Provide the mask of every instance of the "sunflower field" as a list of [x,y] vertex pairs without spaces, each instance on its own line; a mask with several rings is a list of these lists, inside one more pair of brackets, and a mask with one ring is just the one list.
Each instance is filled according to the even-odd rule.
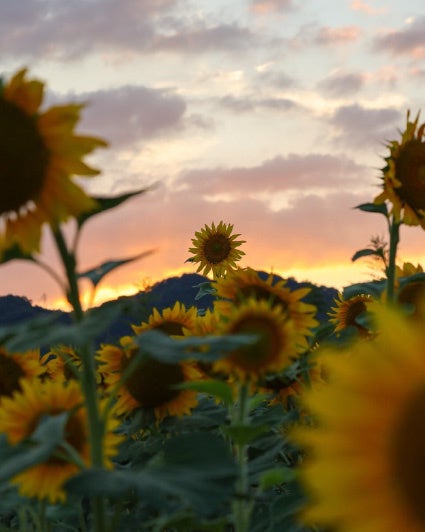
[[[74,176],[93,177],[100,173],[83,162],[86,155],[107,145],[102,139],[75,134],[82,105],[60,105],[41,111],[45,86],[22,69],[9,80],[0,81],[0,177],[3,191],[0,200],[0,262],[29,261],[46,270],[59,283],[72,309],[73,323],[58,324],[54,316],[38,317],[13,326],[0,326],[0,530],[51,532],[69,531],[260,532],[384,532],[425,531],[425,273],[420,265],[398,264],[397,253],[401,224],[425,227],[425,126],[408,114],[400,139],[388,142],[378,197],[356,208],[387,219],[389,246],[377,245],[357,251],[351,260],[375,256],[383,265],[381,279],[348,286],[338,296],[326,320],[317,320],[317,307],[305,301],[309,288],[290,289],[285,280],[237,264],[244,255],[243,242],[231,223],[221,221],[199,228],[190,242],[188,261],[209,280],[197,286],[197,302],[212,294],[213,305],[202,310],[179,302],[131,325],[133,333],[112,344],[96,344],[96,337],[125,310],[121,299],[101,307],[83,310],[78,282],[85,277],[95,286],[108,272],[142,256],[106,262],[81,273],[77,258],[80,232],[93,217],[117,207],[146,189],[114,197],[90,197],[74,180]],[[40,236],[45,228],[51,233],[64,270],[56,273],[43,259]],[[66,238],[62,224],[75,220],[75,238]]]

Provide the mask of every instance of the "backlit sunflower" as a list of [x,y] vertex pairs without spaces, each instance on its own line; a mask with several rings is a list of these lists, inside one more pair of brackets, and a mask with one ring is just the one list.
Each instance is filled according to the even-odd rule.
[[26,80],[26,69],[21,69],[0,90],[0,178],[2,185],[2,191],[0,197],[0,254],[11,245],[18,244],[26,253],[39,252],[41,229],[44,223],[56,224],[92,208],[95,204],[71,178],[72,175],[92,176],[99,173],[82,162],[84,157],[96,148],[107,144],[99,138],[76,135],[74,129],[78,121],[83,105],[77,104],[55,106],[43,111],[40,110],[44,95],[44,84],[37,80]]
[[21,391],[21,380],[41,377],[46,371],[40,362],[40,355],[39,350],[31,350],[27,352],[10,354],[5,349],[0,347],[0,404],[5,397],[10,397],[16,391]]
[[153,310],[147,321],[138,326],[134,325],[132,327],[133,331],[138,334],[151,329],[157,329],[173,337],[183,336],[188,333],[195,333],[195,324],[197,317],[197,308],[194,306],[186,309],[185,305],[177,301],[172,308],[170,307],[165,309],[160,312],[155,308]]
[[[197,405],[198,401],[196,392],[189,390],[183,390],[175,389],[174,386],[190,380],[200,380],[203,376],[194,363],[188,362],[181,362],[173,364],[165,363],[149,357],[144,357],[117,392],[117,398],[116,409],[119,416],[129,414],[138,408],[146,408],[153,409],[157,420],[161,420],[167,416],[180,416],[190,413],[191,409]],[[123,373],[137,353],[138,347],[131,336],[121,338],[119,346],[103,344],[98,352],[98,357],[105,380],[106,387],[110,390],[116,386],[120,380]]]
[[296,337],[292,321],[288,319],[286,315],[279,306],[272,307],[269,301],[250,298],[235,307],[219,321],[218,334],[251,334],[259,336],[253,343],[236,349],[223,358],[214,363],[214,371],[237,376],[244,380],[256,381],[259,377],[271,372],[279,372],[289,365],[296,354]]
[[401,141],[391,141],[387,146],[390,151],[389,156],[385,158],[386,166],[382,169],[383,175],[383,192],[376,197],[374,203],[381,204],[388,200],[392,203],[392,212],[397,222],[401,221],[408,225],[420,225],[425,228],[425,145],[424,134],[425,124],[418,126],[419,112],[413,122],[409,120],[411,112],[407,112],[406,129],[401,134]]
[[[65,426],[64,439],[68,445],[72,446],[85,465],[90,466],[90,453],[88,420],[83,395],[77,382],[73,380],[66,385],[62,382],[56,381],[34,381],[22,380],[22,390],[14,393],[12,397],[3,399],[0,411],[0,432],[6,434],[10,444],[16,444],[25,440],[31,441],[31,436],[41,418],[45,415],[56,415],[66,412],[70,414]],[[66,459],[66,448],[59,447],[56,452],[43,463],[30,467],[12,478],[11,482],[18,485],[21,495],[41,499],[48,499],[50,503],[64,502],[66,494],[63,488],[65,482],[81,470],[77,464]],[[123,439],[113,432],[118,426],[118,421],[110,415],[107,420],[104,444],[105,467],[112,467],[111,458],[116,454],[118,445]]]
[[405,277],[411,276],[418,273],[423,273],[423,267],[418,263],[415,267],[415,265],[409,262],[405,262],[400,266],[396,266],[396,268],[395,272],[396,278]]
[[230,311],[234,304],[238,304],[250,297],[260,300],[269,301],[272,307],[280,306],[283,312],[287,313],[288,317],[292,320],[296,336],[297,347],[302,351],[308,347],[308,336],[312,335],[312,330],[320,324],[314,317],[317,310],[315,306],[301,301],[310,292],[311,288],[301,288],[293,290],[286,286],[287,280],[277,280],[273,274],[269,274],[264,280],[257,271],[251,268],[238,268],[223,278],[217,279],[215,284],[216,294],[219,299],[216,303],[217,308],[223,313]]
[[194,255],[190,260],[195,263],[200,263],[196,272],[202,272],[206,276],[211,270],[215,279],[224,276],[227,272],[236,267],[236,262],[240,260],[245,253],[237,248],[246,241],[236,239],[241,234],[232,234],[233,228],[233,224],[226,224],[221,220],[216,227],[213,221],[211,226],[205,225],[199,232],[195,232],[195,238],[191,240],[194,246],[188,249]]
[[425,482],[424,478],[425,458],[425,361],[424,356],[425,330],[392,310],[383,308],[377,313],[380,334],[369,342],[358,341],[348,349],[348,357],[332,351],[327,359],[328,384],[305,392],[303,403],[315,420],[315,426],[297,428],[291,437],[306,453],[305,462],[300,471],[300,478],[309,499],[307,507],[300,519],[306,523],[319,525],[343,532],[379,532],[398,531],[421,532],[425,529]]
[[357,321],[360,315],[368,310],[368,305],[374,301],[373,297],[367,294],[360,294],[346,299],[345,300],[341,292],[335,300],[336,306],[331,308],[331,310],[328,314],[330,318],[329,322],[335,324],[335,332],[339,332],[351,326],[356,328],[361,336],[368,336],[370,331]]

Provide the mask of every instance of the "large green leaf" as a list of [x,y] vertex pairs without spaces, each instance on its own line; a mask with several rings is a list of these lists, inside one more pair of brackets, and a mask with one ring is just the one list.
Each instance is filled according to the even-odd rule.
[[385,203],[378,204],[372,203],[365,203],[363,204],[357,205],[355,208],[365,212],[379,213],[384,215],[384,216],[388,217],[388,211],[387,207]]
[[384,255],[382,249],[374,249],[366,248],[356,252],[352,257],[351,260],[353,262],[361,258],[368,256],[376,256],[380,258],[384,258]]
[[91,196],[96,202],[96,207],[91,210],[84,213],[80,215],[77,219],[77,223],[79,228],[89,219],[94,216],[102,212],[109,210],[118,206],[129,199],[142,194],[152,189],[154,187],[148,187],[141,189],[128,193],[117,196],[112,197],[98,196]]

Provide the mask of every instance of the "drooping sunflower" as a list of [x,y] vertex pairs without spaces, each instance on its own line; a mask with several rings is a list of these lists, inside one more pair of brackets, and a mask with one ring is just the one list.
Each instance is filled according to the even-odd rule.
[[315,425],[296,429],[291,438],[305,451],[305,462],[300,471],[300,478],[309,498],[309,503],[301,518],[306,523],[313,523],[344,532],[385,532],[392,530],[419,532],[425,530],[424,480],[425,454],[425,431],[423,422],[425,410],[425,363],[423,355],[425,336],[423,328],[392,309],[382,308],[376,312],[380,334],[369,342],[357,342],[348,348],[347,356],[331,351],[326,358],[328,384],[305,392],[303,402],[315,421]]
[[[64,434],[64,441],[74,449],[85,465],[90,466],[89,426],[86,409],[84,405],[84,397],[76,380],[65,384],[59,381],[31,381],[24,379],[21,384],[21,391],[16,391],[13,396],[3,399],[0,411],[0,432],[6,434],[10,444],[16,444],[25,440],[31,441],[31,437],[39,422],[44,415],[57,415],[62,413],[69,412],[69,417],[66,422]],[[52,503],[63,502],[66,497],[64,483],[80,471],[79,466],[74,462],[66,459],[67,452],[66,448],[60,446],[45,462],[30,467],[12,478],[11,482],[17,485],[20,493],[24,496],[48,500]],[[123,438],[114,432],[120,423],[112,415],[107,417],[104,441],[104,466],[108,468],[112,467],[111,459],[117,452],[117,447]]]
[[335,332],[339,332],[351,326],[356,328],[361,336],[369,336],[370,331],[359,322],[358,319],[360,315],[368,310],[368,306],[375,300],[370,294],[361,294],[345,299],[340,292],[334,301],[336,306],[331,308],[331,310],[328,314],[330,318],[329,322],[335,324]]
[[195,324],[197,317],[197,309],[194,305],[186,310],[186,306],[177,300],[173,307],[166,308],[159,312],[155,307],[147,322],[142,322],[140,326],[132,325],[132,329],[136,334],[140,334],[147,330],[156,329],[161,331],[173,337],[183,336],[188,333],[194,333],[196,325]]
[[287,313],[288,317],[292,320],[296,335],[296,342],[299,350],[305,350],[308,346],[308,338],[319,324],[315,317],[317,310],[315,306],[301,301],[310,292],[311,288],[302,288],[291,290],[287,285],[287,280],[278,280],[271,272],[264,280],[257,271],[251,268],[238,268],[223,278],[217,279],[215,284],[216,294],[219,299],[215,304],[222,314],[231,310],[234,305],[242,302],[250,297],[260,300],[269,301],[272,307],[280,306],[283,312]]
[[383,192],[376,197],[374,203],[381,204],[388,200],[392,205],[392,213],[397,222],[402,222],[408,225],[420,225],[425,228],[425,142],[424,138],[425,124],[419,125],[419,112],[414,121],[410,121],[410,112],[407,112],[406,129],[401,134],[401,140],[392,140],[387,146],[391,153],[385,159],[386,165],[382,170]]
[[28,379],[40,377],[45,373],[45,369],[40,362],[40,354],[38,349],[28,351],[24,353],[14,353],[13,355],[0,346],[0,405],[4,398],[12,396],[15,391],[21,391],[21,379]]
[[[198,380],[202,379],[202,374],[194,363],[189,362],[165,363],[150,357],[144,357],[117,391],[117,399],[116,408],[118,416],[130,414],[136,409],[141,408],[153,409],[156,419],[160,421],[167,416],[181,416],[188,413],[198,404],[197,393],[193,391],[177,389],[173,387],[189,380]],[[107,390],[112,390],[117,386],[124,372],[138,351],[138,347],[133,337],[127,336],[120,339],[120,346],[103,344],[97,354],[104,376],[104,380]]]
[[213,221],[211,226],[205,225],[199,232],[195,232],[195,237],[192,241],[193,247],[189,248],[189,252],[193,254],[190,260],[195,263],[200,263],[196,272],[202,272],[206,276],[211,270],[215,279],[223,276],[229,271],[236,267],[236,262],[240,260],[245,253],[237,248],[246,241],[240,240],[236,240],[241,234],[232,234],[233,228],[233,224],[226,224],[221,220],[216,227]]
[[296,337],[293,324],[279,306],[273,307],[269,301],[249,298],[238,305],[233,307],[232,311],[221,317],[219,321],[218,334],[252,334],[257,336],[253,343],[236,349],[214,363],[214,371],[227,374],[233,375],[243,380],[257,381],[259,377],[271,372],[280,372],[291,363],[292,358],[296,355]]
[[83,105],[77,104],[55,106],[43,111],[40,110],[44,95],[44,84],[37,80],[26,79],[26,69],[21,69],[4,86],[0,86],[0,178],[2,182],[2,191],[0,201],[0,254],[16,243],[25,253],[39,252],[42,225],[46,223],[54,225],[65,220],[70,216],[75,216],[94,207],[95,203],[70,177],[74,175],[91,176],[100,173],[84,163],[82,158],[98,147],[107,146],[103,140],[92,137],[76,135],[74,129],[78,121]]

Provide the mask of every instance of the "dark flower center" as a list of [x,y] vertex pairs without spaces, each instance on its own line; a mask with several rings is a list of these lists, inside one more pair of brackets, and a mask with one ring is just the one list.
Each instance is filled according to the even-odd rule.
[[236,299],[237,301],[241,302],[245,300],[250,297],[254,297],[256,299],[270,302],[272,308],[276,307],[277,305],[281,306],[283,311],[286,312],[288,309],[288,303],[266,288],[262,286],[256,285],[247,285],[242,287],[238,288]]
[[25,376],[24,371],[21,366],[12,359],[4,354],[0,352],[0,396],[12,396],[13,392],[21,389],[19,382],[20,379]]
[[360,314],[366,311],[367,309],[365,302],[362,300],[357,300],[357,301],[350,303],[347,309],[345,320],[345,326],[348,327],[348,326],[361,327],[356,320]]
[[232,248],[228,237],[222,234],[215,234],[208,237],[204,243],[203,248],[203,252],[207,261],[212,264],[217,264],[227,259],[228,258]]
[[425,425],[423,421],[425,408],[425,386],[410,398],[403,411],[394,435],[392,453],[393,472],[397,487],[405,503],[416,518],[419,528],[425,526],[425,477],[422,473],[425,469]]
[[173,336],[183,336],[183,325],[180,323],[173,321],[164,321],[163,323],[154,327],[154,328],[163,332],[168,335]]
[[49,159],[48,151],[38,130],[36,121],[17,106],[5,100],[0,98],[0,182],[1,186],[0,203],[0,215],[10,211],[17,211],[29,201],[37,198],[43,188]]
[[258,335],[258,339],[249,345],[243,346],[232,352],[230,356],[234,363],[239,366],[246,369],[258,369],[267,364],[275,358],[281,347],[281,335],[275,323],[265,317],[257,316],[242,317],[241,320],[234,323],[229,332],[233,334],[253,334]]
[[[167,364],[151,358],[145,358],[136,368],[125,382],[125,386],[129,393],[139,402],[142,407],[149,408],[154,408],[165,404],[178,396],[180,391],[171,387],[184,381],[184,376],[182,367],[178,364]],[[124,371],[131,359],[124,358],[120,370]]]
[[399,155],[395,161],[395,175],[402,185],[396,191],[400,198],[409,205],[416,209],[425,209],[425,144],[418,139],[413,139],[405,144],[401,149]]
[[[71,414],[66,423],[64,431],[64,440],[76,450],[80,455],[83,450],[88,436],[81,418],[74,414]],[[49,464],[59,464],[66,463],[66,460],[53,454],[48,461]],[[57,415],[63,413],[63,410],[56,410],[49,411],[49,415]],[[57,450],[60,452],[60,445]]]
[[420,303],[425,300],[425,282],[421,281],[406,283],[400,290],[398,296],[398,302],[402,304],[409,304],[414,305],[414,309],[411,315],[412,317],[419,318],[421,317],[421,310]]

